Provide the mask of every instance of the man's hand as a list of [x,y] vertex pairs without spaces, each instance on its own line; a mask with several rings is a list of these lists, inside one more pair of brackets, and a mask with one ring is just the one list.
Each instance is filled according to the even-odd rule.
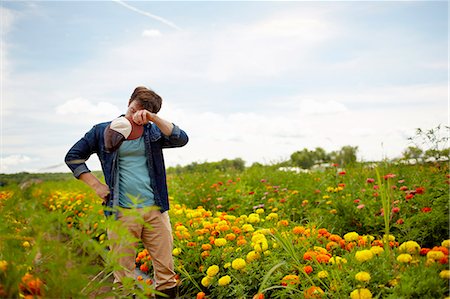
[[149,112],[148,110],[143,109],[134,113],[132,117],[134,122],[139,125],[144,125],[151,121],[152,122],[159,128],[164,135],[169,136],[172,134],[173,127],[174,127],[172,123],[165,120],[159,117],[157,114]]
[[102,199],[105,203],[108,198],[110,191],[108,186],[100,182],[92,173],[88,172],[89,173],[84,173],[80,175],[79,179],[91,187],[96,193]]

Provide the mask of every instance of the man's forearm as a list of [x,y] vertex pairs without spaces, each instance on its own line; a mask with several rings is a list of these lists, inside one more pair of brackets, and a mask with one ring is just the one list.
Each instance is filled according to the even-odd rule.
[[152,120],[154,123],[161,131],[164,135],[169,136],[171,135],[173,130],[174,126],[171,122],[165,120],[156,115],[155,114]]

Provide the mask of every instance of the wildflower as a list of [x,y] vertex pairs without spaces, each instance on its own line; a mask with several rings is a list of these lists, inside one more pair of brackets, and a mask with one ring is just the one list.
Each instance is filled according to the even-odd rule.
[[366,206],[363,204],[361,204],[357,206],[357,209],[362,209]]
[[450,270],[442,270],[439,274],[440,277],[444,279],[450,279]]
[[221,277],[218,282],[219,286],[225,286],[229,284],[230,284],[231,280],[231,277],[228,275],[224,275],[226,276]]
[[399,225],[404,224],[404,220],[401,218],[399,219],[395,222]]
[[317,275],[319,279],[323,279],[328,277],[328,272],[324,270],[322,271],[320,271]]
[[258,208],[255,212],[258,214],[263,214],[264,213],[264,209],[260,208]]
[[371,277],[369,273],[367,272],[361,271],[362,272],[358,272],[355,276],[355,279],[362,282],[366,282],[370,281]]
[[254,295],[252,299],[264,299],[264,294],[262,293],[258,293]]
[[427,248],[423,248],[420,250],[420,254],[421,256],[425,256],[427,255],[430,250],[431,252],[431,249]]
[[412,260],[412,256],[409,254],[401,254],[397,257],[397,261],[401,263],[410,263]]
[[372,294],[369,289],[363,288],[359,288],[361,289],[357,289],[351,292],[350,297],[352,299],[370,299],[372,298]]
[[182,249],[180,248],[174,248],[172,252],[172,253],[174,256],[178,256],[180,253],[181,255]]
[[374,183],[375,181],[375,179],[371,178],[367,178],[366,183]]
[[392,209],[392,213],[398,213],[400,210],[401,209],[397,207],[393,207]]
[[214,240],[214,245],[218,246],[219,247],[224,246],[227,242],[228,241],[224,238],[218,238]]
[[204,287],[208,287],[212,282],[212,278],[208,276],[206,276],[201,280],[201,283]]
[[432,211],[432,208],[428,207],[425,207],[421,209],[422,212],[427,213]]
[[254,231],[254,229],[252,225],[250,224],[244,224],[242,227],[242,228],[244,231],[245,232],[249,232]]
[[292,230],[293,233],[296,234],[301,234],[305,231],[304,227],[300,226],[295,226]]
[[342,176],[346,174],[346,171],[340,171],[338,174]]
[[202,244],[202,250],[203,250],[207,251],[212,249],[212,246],[209,244]]
[[373,254],[372,251],[368,250],[360,250],[362,251],[357,251],[355,255],[356,259],[360,262],[364,262],[372,259],[373,258]]
[[337,210],[336,209],[332,209],[328,212],[331,214],[337,214]]
[[401,252],[405,252],[411,254],[416,254],[420,252],[421,248],[419,244],[417,242],[413,241],[409,241],[402,243],[399,247],[399,251]]
[[246,264],[245,260],[241,258],[236,258],[238,259],[233,260],[232,264],[232,268],[236,270],[240,270],[245,268]]
[[31,246],[29,242],[28,241],[24,241],[22,244],[23,247],[28,248]]
[[414,197],[414,194],[410,193],[406,195],[405,198],[407,201],[408,201]]

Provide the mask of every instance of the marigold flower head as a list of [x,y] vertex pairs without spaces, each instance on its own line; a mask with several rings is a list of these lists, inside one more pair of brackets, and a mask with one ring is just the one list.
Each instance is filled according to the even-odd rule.
[[285,285],[289,284],[291,285],[295,285],[300,283],[300,280],[298,276],[290,274],[291,275],[288,275],[284,276],[282,280],[282,284]]
[[212,278],[208,276],[204,277],[201,281],[201,283],[204,287],[208,287],[211,284],[212,280]]
[[448,248],[450,248],[450,239],[449,239],[442,241],[441,246]]
[[254,231],[254,229],[252,225],[250,224],[244,224],[242,227],[242,228],[244,231],[245,232],[250,232]]
[[344,239],[346,242],[357,241],[359,238],[359,234],[355,232],[350,232],[344,235]]
[[362,251],[357,251],[355,255],[356,259],[360,262],[363,262],[371,260],[373,258],[373,254],[372,251],[368,250],[360,250]]
[[219,266],[215,265],[210,266],[207,270],[207,276],[212,277],[214,277],[219,271]]
[[419,244],[417,242],[413,241],[406,241],[399,246],[399,251],[403,253],[416,254],[420,253],[421,248]]
[[8,262],[4,260],[1,260],[0,263],[0,271],[5,272],[7,270]]
[[435,260],[439,260],[444,257],[444,253],[440,251],[432,250],[430,250],[427,254],[427,259],[431,259],[437,261]]
[[214,240],[214,245],[218,246],[219,247],[224,246],[227,242],[228,241],[224,238],[218,238]]
[[320,287],[316,286],[312,286],[305,290],[303,294],[305,299],[316,299],[323,298],[325,294],[323,290]]
[[384,248],[380,246],[372,246],[370,249],[371,252],[372,250],[372,253],[378,256],[382,253],[384,252]]
[[339,265],[339,264],[343,264],[347,263],[347,260],[344,258],[337,256],[335,257],[331,257],[329,261],[329,263]]
[[225,276],[220,277],[218,282],[219,286],[225,286],[229,284],[230,284],[231,280],[231,277],[229,275],[225,275]]
[[246,267],[246,263],[244,259],[240,258],[236,258],[238,259],[233,260],[231,266],[232,264],[232,268],[236,270],[240,270],[245,268]]
[[442,270],[439,275],[441,278],[449,280],[447,279],[450,279],[450,270]]
[[362,272],[358,272],[355,276],[355,279],[362,282],[366,282],[370,281],[371,277],[369,273],[367,272],[361,271]]
[[323,270],[321,271],[317,274],[317,275],[319,279],[323,279],[328,277],[328,275],[329,275],[327,271]]
[[351,292],[350,297],[352,299],[370,299],[372,298],[372,294],[369,289],[363,288],[359,288],[361,289],[357,289]]
[[249,263],[260,258],[260,254],[258,252],[254,251],[250,251],[247,255],[246,257],[246,261]]
[[178,256],[180,253],[181,255],[182,249],[180,248],[174,248],[172,252],[172,253],[174,256]]
[[397,261],[401,263],[410,263],[412,260],[412,256],[409,254],[404,254],[406,253],[402,254],[401,254],[397,257]]

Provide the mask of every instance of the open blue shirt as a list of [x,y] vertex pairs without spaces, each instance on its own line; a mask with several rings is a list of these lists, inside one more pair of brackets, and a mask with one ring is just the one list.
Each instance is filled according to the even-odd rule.
[[[65,162],[73,173],[77,179],[82,173],[91,172],[85,163],[92,154],[96,153],[100,160],[106,183],[110,190],[110,197],[106,204],[105,214],[110,216],[112,208],[113,210],[119,205],[118,174],[118,156],[117,151],[107,151],[105,147],[104,136],[105,128],[112,122],[104,122],[96,125],[89,131],[77,142],[72,147],[66,155]],[[169,211],[169,203],[165,168],[162,148],[171,148],[184,146],[188,141],[188,135],[175,124],[170,136],[165,136],[156,125],[150,123],[144,126],[144,132],[143,136],[147,159],[149,176],[151,180],[150,184],[154,192],[154,197],[155,205],[159,207],[161,212]]]

